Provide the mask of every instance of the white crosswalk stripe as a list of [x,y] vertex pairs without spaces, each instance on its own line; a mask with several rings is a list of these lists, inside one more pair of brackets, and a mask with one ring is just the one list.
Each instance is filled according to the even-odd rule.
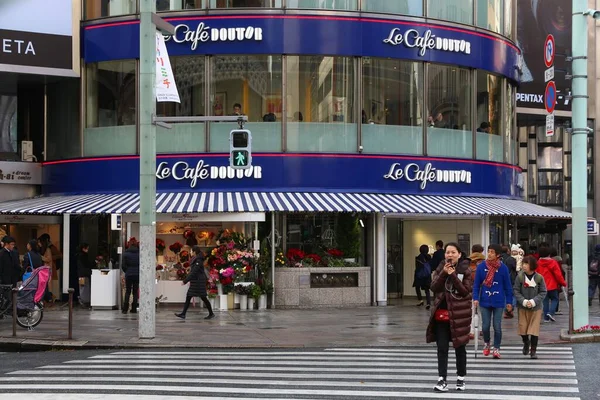
[[26,370],[10,372],[0,377],[0,400],[20,398],[79,400],[156,399],[180,399],[182,395],[190,399],[294,399],[298,400],[321,399],[385,399],[402,398],[419,399],[442,398],[506,400],[537,400],[580,399],[573,355],[570,347],[539,347],[539,360],[532,360],[522,355],[520,347],[504,347],[501,360],[480,356],[476,360],[471,352],[468,359],[467,391],[461,393],[454,390],[455,359],[450,351],[448,384],[451,389],[446,395],[432,392],[437,376],[436,348],[431,347],[381,348],[335,348],[305,351],[232,350],[196,351],[122,351]]

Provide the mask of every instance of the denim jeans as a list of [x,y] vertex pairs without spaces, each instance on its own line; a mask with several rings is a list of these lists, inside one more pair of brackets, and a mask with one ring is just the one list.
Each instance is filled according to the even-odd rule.
[[557,308],[558,302],[558,289],[557,289],[547,291],[547,294],[543,301],[543,312],[545,320],[550,320],[546,316],[549,314],[554,317]]
[[[597,287],[600,287],[600,278],[590,278],[589,280],[588,293],[588,297],[590,302],[592,301],[595,295]],[[600,299],[600,294],[599,297]]]
[[479,308],[481,312],[482,322],[482,328],[484,340],[484,343],[490,343],[490,327],[493,320],[494,336],[494,342],[493,347],[499,349],[501,345],[502,335],[502,331],[501,327],[502,319],[504,308],[480,307]]

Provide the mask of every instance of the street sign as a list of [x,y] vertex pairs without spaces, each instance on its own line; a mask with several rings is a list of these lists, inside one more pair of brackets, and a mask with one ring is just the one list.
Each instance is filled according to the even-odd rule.
[[549,68],[545,71],[545,81],[546,83],[554,79],[554,66],[553,66]]
[[550,114],[553,113],[556,105],[556,99],[557,95],[555,81],[551,81],[547,83],[544,98],[544,103],[546,111]]
[[554,64],[555,52],[555,41],[553,35],[548,35],[545,41],[544,48],[544,61],[547,68],[549,68]]
[[554,129],[555,123],[554,118],[554,114],[549,114],[547,115],[546,116],[546,137],[549,137],[554,135]]
[[588,218],[587,223],[587,234],[590,235],[595,236],[599,235],[600,232],[599,225],[596,219],[590,218]]

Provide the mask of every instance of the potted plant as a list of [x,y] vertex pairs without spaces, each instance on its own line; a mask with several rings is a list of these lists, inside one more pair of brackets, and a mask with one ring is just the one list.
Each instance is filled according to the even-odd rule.
[[262,294],[262,290],[259,285],[253,284],[249,286],[250,293],[250,297],[248,299],[248,309],[254,309],[254,306],[255,302],[259,300]]
[[213,310],[217,308],[216,305],[216,301],[218,292],[216,288],[217,287],[208,289],[208,295],[209,301]]
[[358,218],[348,213],[343,213],[339,215],[337,222],[337,231],[336,238],[339,249],[343,254],[343,256],[347,262],[356,262],[360,254],[360,236],[361,232],[359,224]]
[[248,289],[246,285],[236,285],[234,290],[239,297],[239,302],[240,310],[247,310],[248,302]]

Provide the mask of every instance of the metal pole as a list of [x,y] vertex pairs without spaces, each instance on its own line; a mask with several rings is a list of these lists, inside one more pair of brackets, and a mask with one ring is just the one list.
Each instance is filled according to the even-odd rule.
[[588,0],[572,0],[572,27],[573,71],[572,136],[572,222],[573,272],[572,276],[573,288],[573,307],[574,313],[573,320],[574,328],[578,329],[588,324],[589,316],[587,293],[588,238],[587,233],[587,138],[588,131],[587,124],[587,65],[588,43],[588,25],[587,16],[583,14],[587,9]]
[[272,273],[271,277],[272,277],[273,290],[271,302],[272,306],[270,307],[275,308],[275,260],[276,254],[275,256],[276,248],[275,221],[276,214],[273,211],[271,218],[271,235],[272,233],[271,242],[271,267]]
[[152,119],[156,112],[156,90],[155,86],[156,54],[156,27],[151,16],[156,11],[156,2],[152,0],[140,0],[140,43],[139,96],[138,100],[140,143],[140,268],[139,327],[138,335],[140,339],[151,339],[155,337],[155,259],[156,181],[155,177],[156,163],[156,128]]
[[69,287],[68,292],[68,304],[69,308],[68,315],[68,340],[72,340],[73,315],[73,299],[74,289]]
[[12,325],[13,331],[12,336],[15,337],[17,336],[17,299],[18,289],[14,288],[12,290],[12,313],[13,321],[12,319],[13,327]]

